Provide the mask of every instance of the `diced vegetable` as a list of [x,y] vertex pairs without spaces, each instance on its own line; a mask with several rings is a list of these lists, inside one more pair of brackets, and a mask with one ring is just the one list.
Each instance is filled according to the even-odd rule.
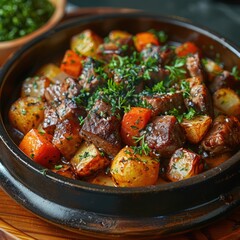
[[129,33],[125,31],[118,30],[114,30],[110,32],[109,35],[109,40],[115,42],[119,40],[119,39],[123,39],[130,38],[132,35]]
[[78,78],[81,73],[83,67],[82,65],[83,57],[80,57],[78,54],[71,50],[67,50],[62,61],[60,69],[69,75],[75,78]]
[[209,76],[210,81],[213,77],[214,77],[218,75],[222,72],[223,72],[223,70],[221,66],[214,61],[210,59],[207,58],[207,59],[202,60],[203,64],[204,67]]
[[54,134],[52,142],[60,151],[62,155],[67,159],[65,160],[70,160],[74,155],[78,149],[82,141],[82,139],[80,135],[79,136],[80,127],[79,123],[77,123],[71,120],[67,119],[57,124]]
[[129,112],[125,113],[122,120],[121,127],[121,135],[123,140],[125,144],[132,146],[136,145],[134,138],[135,137],[139,136],[141,130],[146,127],[147,124],[150,119],[152,111],[150,109],[139,107],[132,107]]
[[210,117],[206,115],[199,115],[201,116],[197,116],[191,119],[186,119],[185,117],[181,123],[181,126],[184,128],[186,135],[188,141],[194,144],[196,144],[200,142],[203,138],[211,126],[212,121],[211,117]]
[[20,149],[29,157],[34,161],[41,165],[45,167],[48,167],[54,164],[60,160],[60,152],[51,142],[52,136],[46,133],[42,133],[40,132],[36,129],[31,129],[24,137],[19,146]]
[[160,165],[158,161],[149,156],[145,155],[134,154],[134,152],[132,148],[126,146],[116,155],[112,163],[110,170],[113,178],[118,186],[123,187],[134,187],[147,186],[152,185],[156,183],[158,178],[159,168]]
[[71,42],[71,49],[78,54],[81,55],[85,56],[96,57],[97,50],[99,46],[103,41],[102,38],[92,31],[90,30],[86,30],[72,37]]
[[34,77],[25,79],[22,86],[21,97],[27,97],[27,96],[39,98],[44,98],[44,93],[46,88],[50,85],[50,81],[47,77],[43,76],[43,77],[36,76]]
[[157,45],[158,47],[159,43],[158,39],[153,33],[147,32],[143,32],[136,34],[134,40],[135,46],[136,48],[139,52],[143,50],[146,46],[150,44],[155,45]]
[[94,184],[102,185],[107,186],[112,186],[112,187],[116,186],[116,185],[112,178],[110,174],[106,174],[105,171],[101,171],[103,172],[100,172],[95,176],[88,181]]
[[240,115],[240,99],[239,95],[236,94],[236,92],[230,89],[226,88],[220,88],[222,89],[218,89],[213,95],[213,99],[214,107],[216,107],[219,111],[228,115],[229,116],[231,115],[236,116]]
[[82,143],[80,147],[74,156],[70,161],[71,165],[72,165],[74,170],[78,176],[83,177],[88,176],[96,172],[101,170],[105,167],[109,165],[109,159],[105,157],[103,152],[101,152],[92,144],[88,145],[85,141],[84,143]]
[[166,175],[169,180],[174,182],[189,178],[198,174],[203,170],[203,166],[204,166],[202,161],[201,156],[189,150],[183,148],[179,148],[181,149],[176,150],[174,154],[172,156],[170,160],[166,174]]
[[182,57],[186,56],[190,54],[200,53],[200,51],[198,47],[192,42],[186,42],[176,48],[175,50],[175,54],[176,53],[178,57]]
[[37,128],[39,124],[43,121],[44,115],[44,105],[43,101],[39,100],[38,98],[30,97],[23,97],[25,98],[20,98],[15,102],[12,105],[9,111],[9,119],[14,128],[18,129],[18,130],[24,134],[28,133],[27,132],[33,128]]
[[43,66],[43,67],[38,70],[37,74],[40,75],[48,77],[52,83],[61,82],[67,77],[69,76],[65,73],[57,66],[54,64],[50,63]]
[[60,175],[68,178],[75,179],[76,177],[74,173],[74,172],[69,164],[57,164],[59,165],[54,165],[52,170],[51,168],[52,171]]

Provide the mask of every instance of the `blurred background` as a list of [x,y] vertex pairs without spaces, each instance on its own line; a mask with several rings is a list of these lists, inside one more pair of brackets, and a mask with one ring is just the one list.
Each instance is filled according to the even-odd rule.
[[71,11],[76,7],[84,8],[89,7],[108,7],[127,8],[131,8],[138,9],[163,15],[173,15],[183,17],[192,20],[193,22],[206,27],[220,34],[224,37],[231,41],[240,48],[240,0],[118,0],[89,0],[85,1],[73,0],[68,0],[68,10]]

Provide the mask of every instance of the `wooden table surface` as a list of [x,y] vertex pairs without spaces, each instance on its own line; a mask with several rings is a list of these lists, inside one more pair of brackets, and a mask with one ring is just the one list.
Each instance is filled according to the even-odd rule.
[[[0,208],[0,240],[10,240],[14,239],[27,240],[35,239],[40,240],[71,240],[82,239],[80,240],[95,239],[78,234],[64,230],[41,219],[18,204],[12,199],[2,190],[0,188],[0,197],[1,201]],[[229,215],[223,219],[221,219],[210,225],[204,228],[188,233],[165,239],[166,240],[240,240],[240,208],[238,208]]]
[[[41,219],[21,206],[12,199],[0,188],[0,240],[15,240],[13,239],[28,240],[34,239],[41,240],[71,240],[82,239],[80,240],[94,239],[75,233],[64,230]],[[240,208],[238,208],[223,219],[221,219],[210,225],[201,229],[195,231],[169,238],[165,238],[165,240],[240,240]],[[86,16],[86,15],[103,13],[116,11],[119,12],[128,12],[128,9],[116,10],[109,8],[99,8],[97,9],[91,8],[78,10],[66,16],[64,20],[78,16]]]

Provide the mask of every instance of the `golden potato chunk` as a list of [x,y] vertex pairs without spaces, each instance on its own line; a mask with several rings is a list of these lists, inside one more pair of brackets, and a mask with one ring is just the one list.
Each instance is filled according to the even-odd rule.
[[71,42],[71,49],[80,55],[88,56],[92,57],[96,57],[96,54],[99,46],[103,41],[101,37],[100,37],[92,31],[90,30],[86,30],[72,37]]
[[135,154],[132,148],[126,146],[117,154],[112,162],[111,166],[110,171],[114,180],[118,186],[123,187],[136,187],[153,185],[157,182],[158,178],[159,169],[160,165],[158,161],[149,156],[143,155]]
[[192,143],[195,144],[199,143],[203,138],[211,126],[212,121],[211,117],[210,117],[206,115],[200,115],[202,116],[197,116],[192,119],[186,119],[184,118],[181,124],[181,125],[184,129],[186,134],[187,140]]
[[125,31],[119,30],[112,30],[109,34],[109,40],[114,42],[119,40],[120,39],[124,39],[131,38],[132,36],[131,34]]
[[203,169],[203,163],[200,155],[197,154],[189,150],[183,148],[179,148],[181,149],[176,150],[174,154],[172,156],[169,162],[166,174],[166,176],[169,180],[174,182],[189,178],[200,173]]
[[74,156],[70,161],[71,165],[72,165],[75,172],[78,176],[83,177],[88,176],[104,168],[109,165],[109,160],[105,157],[103,153],[98,150],[93,144],[88,145],[85,141],[84,143],[82,143],[80,147]]
[[12,105],[9,111],[9,118],[10,122],[13,126],[13,127],[17,129],[24,134],[28,132],[33,128],[37,128],[39,124],[43,121],[44,115],[44,105],[43,101],[39,100],[39,98],[31,97],[23,97],[25,98],[20,98],[12,104]]
[[70,76],[68,75],[60,69],[57,65],[50,63],[43,66],[43,67],[38,70],[37,74],[49,78],[52,83],[63,82],[64,79]]
[[232,116],[236,116],[240,115],[240,98],[236,93],[236,92],[231,89],[227,88],[219,88],[213,95],[213,99],[214,107],[221,112],[229,116],[234,115]]
[[46,88],[50,85],[50,81],[47,77],[43,76],[42,77],[37,76],[30,78],[26,78],[23,83],[21,91],[21,97],[27,97],[27,96],[40,98],[44,98],[44,93]]

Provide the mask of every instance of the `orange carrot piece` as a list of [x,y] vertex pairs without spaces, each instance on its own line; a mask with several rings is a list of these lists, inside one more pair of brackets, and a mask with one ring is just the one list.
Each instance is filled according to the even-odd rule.
[[144,32],[136,34],[135,38],[134,39],[135,46],[138,51],[142,51],[146,46],[146,45],[150,44],[157,45],[158,47],[159,43],[158,39],[153,33],[147,32]]
[[61,64],[60,69],[71,76],[75,78],[78,78],[81,73],[83,67],[82,64],[83,57],[80,57],[78,54],[71,50],[67,50],[65,54]]
[[34,161],[43,166],[46,167],[50,166],[60,160],[60,152],[51,142],[52,136],[49,134],[45,133],[41,133],[36,129],[31,129],[24,137],[20,143],[19,148],[29,157]]
[[198,47],[192,42],[186,42],[176,48],[175,51],[176,55],[179,57],[183,57],[189,55],[187,54],[191,54],[200,53],[200,51]]
[[146,127],[147,124],[151,116],[151,110],[146,108],[138,107],[132,107],[129,112],[125,113],[122,120],[121,125],[121,135],[123,140],[125,144],[133,146],[136,145],[136,141],[132,138],[139,136],[141,130]]

